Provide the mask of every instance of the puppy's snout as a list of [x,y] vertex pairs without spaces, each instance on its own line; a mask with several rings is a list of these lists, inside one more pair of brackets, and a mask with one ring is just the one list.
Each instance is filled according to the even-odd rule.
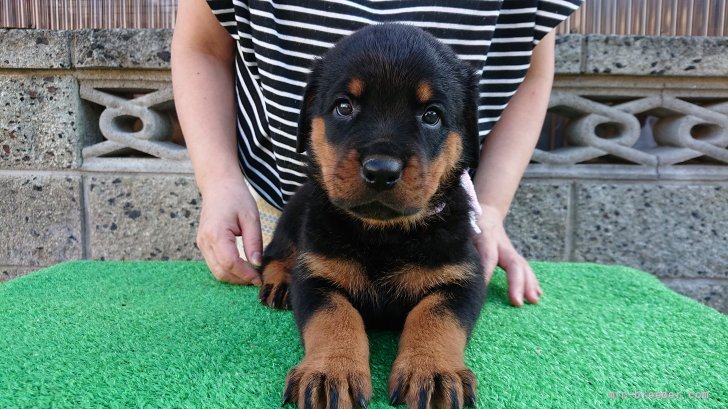
[[394,187],[399,181],[402,175],[403,164],[401,160],[392,157],[377,155],[373,155],[365,158],[362,163],[361,168],[361,177],[369,187],[379,191],[390,189]]

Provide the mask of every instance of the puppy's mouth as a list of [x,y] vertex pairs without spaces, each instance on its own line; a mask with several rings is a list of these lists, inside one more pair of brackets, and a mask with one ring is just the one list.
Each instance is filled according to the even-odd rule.
[[382,221],[386,221],[400,218],[404,218],[412,216],[418,213],[422,209],[418,208],[411,208],[397,209],[379,201],[372,201],[370,202],[343,208],[358,217],[365,219],[370,219]]

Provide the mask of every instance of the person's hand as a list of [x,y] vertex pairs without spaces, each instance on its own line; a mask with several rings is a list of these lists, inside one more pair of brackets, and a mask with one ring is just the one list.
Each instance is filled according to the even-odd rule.
[[[259,266],[262,260],[262,241],[259,214],[255,201],[245,184],[237,180],[229,182],[219,181],[213,186],[207,188],[203,196],[202,207],[197,235],[197,244],[209,268],[216,279],[233,284],[253,284],[257,286],[261,285],[261,278],[254,266]],[[252,265],[241,258],[236,245],[236,236],[242,236],[245,255]]]
[[532,269],[523,256],[518,253],[508,237],[503,224],[503,217],[494,209],[482,205],[482,212],[478,219],[478,225],[483,233],[474,235],[475,243],[484,267],[486,283],[490,281],[496,265],[500,266],[506,271],[509,290],[509,299],[513,305],[519,307],[523,305],[524,296],[529,303],[537,303],[543,292]]

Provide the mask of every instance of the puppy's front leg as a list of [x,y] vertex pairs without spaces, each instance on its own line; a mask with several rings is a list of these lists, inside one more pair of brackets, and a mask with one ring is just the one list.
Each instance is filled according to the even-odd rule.
[[305,357],[287,376],[283,401],[297,403],[300,408],[308,408],[347,409],[355,406],[365,408],[372,395],[368,343],[363,320],[359,313],[344,296],[337,292],[331,291],[324,294],[310,294],[318,299],[309,303],[305,311],[296,310],[305,351]]
[[408,314],[400,340],[398,353],[389,380],[389,391],[392,405],[405,402],[409,408],[461,408],[465,405],[475,406],[476,380],[472,371],[464,365],[464,351],[471,328],[464,328],[454,312],[448,304],[446,296],[440,293],[433,293],[422,299]]

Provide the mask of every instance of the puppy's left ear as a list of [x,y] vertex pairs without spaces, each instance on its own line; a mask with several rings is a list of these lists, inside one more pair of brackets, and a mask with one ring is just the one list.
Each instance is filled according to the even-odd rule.
[[464,115],[463,115],[465,135],[464,136],[464,146],[463,153],[465,166],[471,169],[477,168],[479,162],[480,152],[480,144],[478,120],[479,86],[480,76],[476,75],[476,71],[467,65],[464,76],[466,85],[464,107]]
[[297,136],[297,141],[296,152],[301,153],[306,151],[310,138],[313,106],[314,100],[318,92],[321,66],[321,60],[315,60],[307,85],[304,92],[302,104],[299,116]]

